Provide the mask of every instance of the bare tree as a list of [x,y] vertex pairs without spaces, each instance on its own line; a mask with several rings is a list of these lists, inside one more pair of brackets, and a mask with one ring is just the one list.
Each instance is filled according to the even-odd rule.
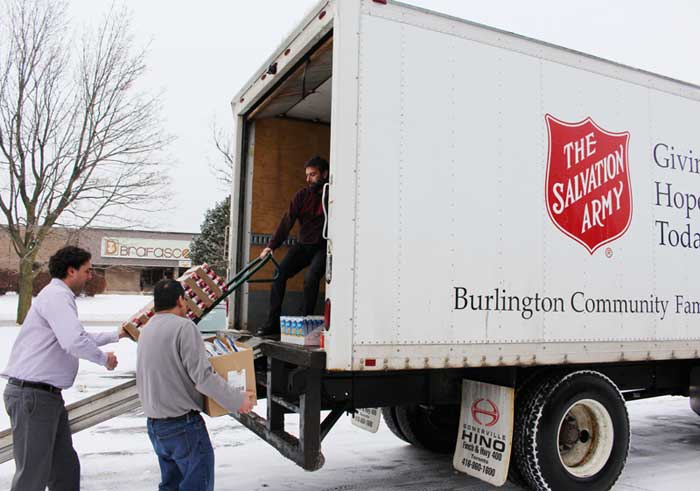
[[32,284],[39,247],[54,225],[85,227],[98,219],[111,221],[128,215],[125,209],[142,209],[157,196],[165,182],[159,170],[158,153],[169,141],[161,129],[159,96],[140,93],[135,86],[145,69],[145,51],[134,49],[127,11],[112,8],[94,31],[86,33],[76,41],[69,31],[65,4],[57,0],[3,0],[4,15],[0,25],[0,209],[19,262],[20,283],[17,322],[22,323],[31,304]]
[[224,129],[212,122],[212,136],[214,144],[221,159],[214,163],[210,163],[210,168],[212,172],[227,193],[230,193],[233,177],[233,171],[235,163],[233,149],[232,136]]

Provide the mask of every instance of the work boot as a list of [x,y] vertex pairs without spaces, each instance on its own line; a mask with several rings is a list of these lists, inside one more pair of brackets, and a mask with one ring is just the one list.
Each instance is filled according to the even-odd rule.
[[280,333],[272,333],[268,334],[265,334],[257,336],[262,339],[270,340],[275,341],[280,341],[281,337]]

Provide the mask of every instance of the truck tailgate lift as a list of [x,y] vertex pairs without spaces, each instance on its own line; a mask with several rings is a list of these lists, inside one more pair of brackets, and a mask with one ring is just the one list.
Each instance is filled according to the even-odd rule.
[[[330,430],[348,408],[345,404],[336,405],[321,422],[322,399],[321,380],[326,364],[326,353],[319,349],[312,349],[265,340],[260,346],[261,351],[267,362],[265,371],[256,373],[257,384],[264,386],[267,402],[266,419],[255,413],[232,415],[238,421],[274,447],[283,455],[308,471],[319,470],[323,465],[325,460],[321,452],[321,443]],[[288,413],[300,414],[298,438],[285,431],[284,415]],[[298,392],[298,399],[285,398],[284,394]]]

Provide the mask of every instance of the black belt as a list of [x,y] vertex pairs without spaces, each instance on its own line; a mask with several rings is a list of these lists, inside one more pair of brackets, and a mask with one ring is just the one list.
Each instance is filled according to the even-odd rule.
[[8,383],[16,386],[32,388],[46,391],[51,393],[60,394],[62,389],[56,387],[46,383],[26,381],[10,377],[8,380]]
[[195,416],[199,416],[200,412],[195,410],[192,410],[187,413],[183,415],[175,417],[157,418],[147,418],[153,421],[172,422],[183,421]]

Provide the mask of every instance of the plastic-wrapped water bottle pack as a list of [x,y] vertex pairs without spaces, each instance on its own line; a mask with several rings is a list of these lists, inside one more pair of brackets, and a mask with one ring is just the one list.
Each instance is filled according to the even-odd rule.
[[319,335],[324,324],[324,316],[281,316],[280,320],[281,334],[281,341],[290,343],[311,346],[319,345]]

